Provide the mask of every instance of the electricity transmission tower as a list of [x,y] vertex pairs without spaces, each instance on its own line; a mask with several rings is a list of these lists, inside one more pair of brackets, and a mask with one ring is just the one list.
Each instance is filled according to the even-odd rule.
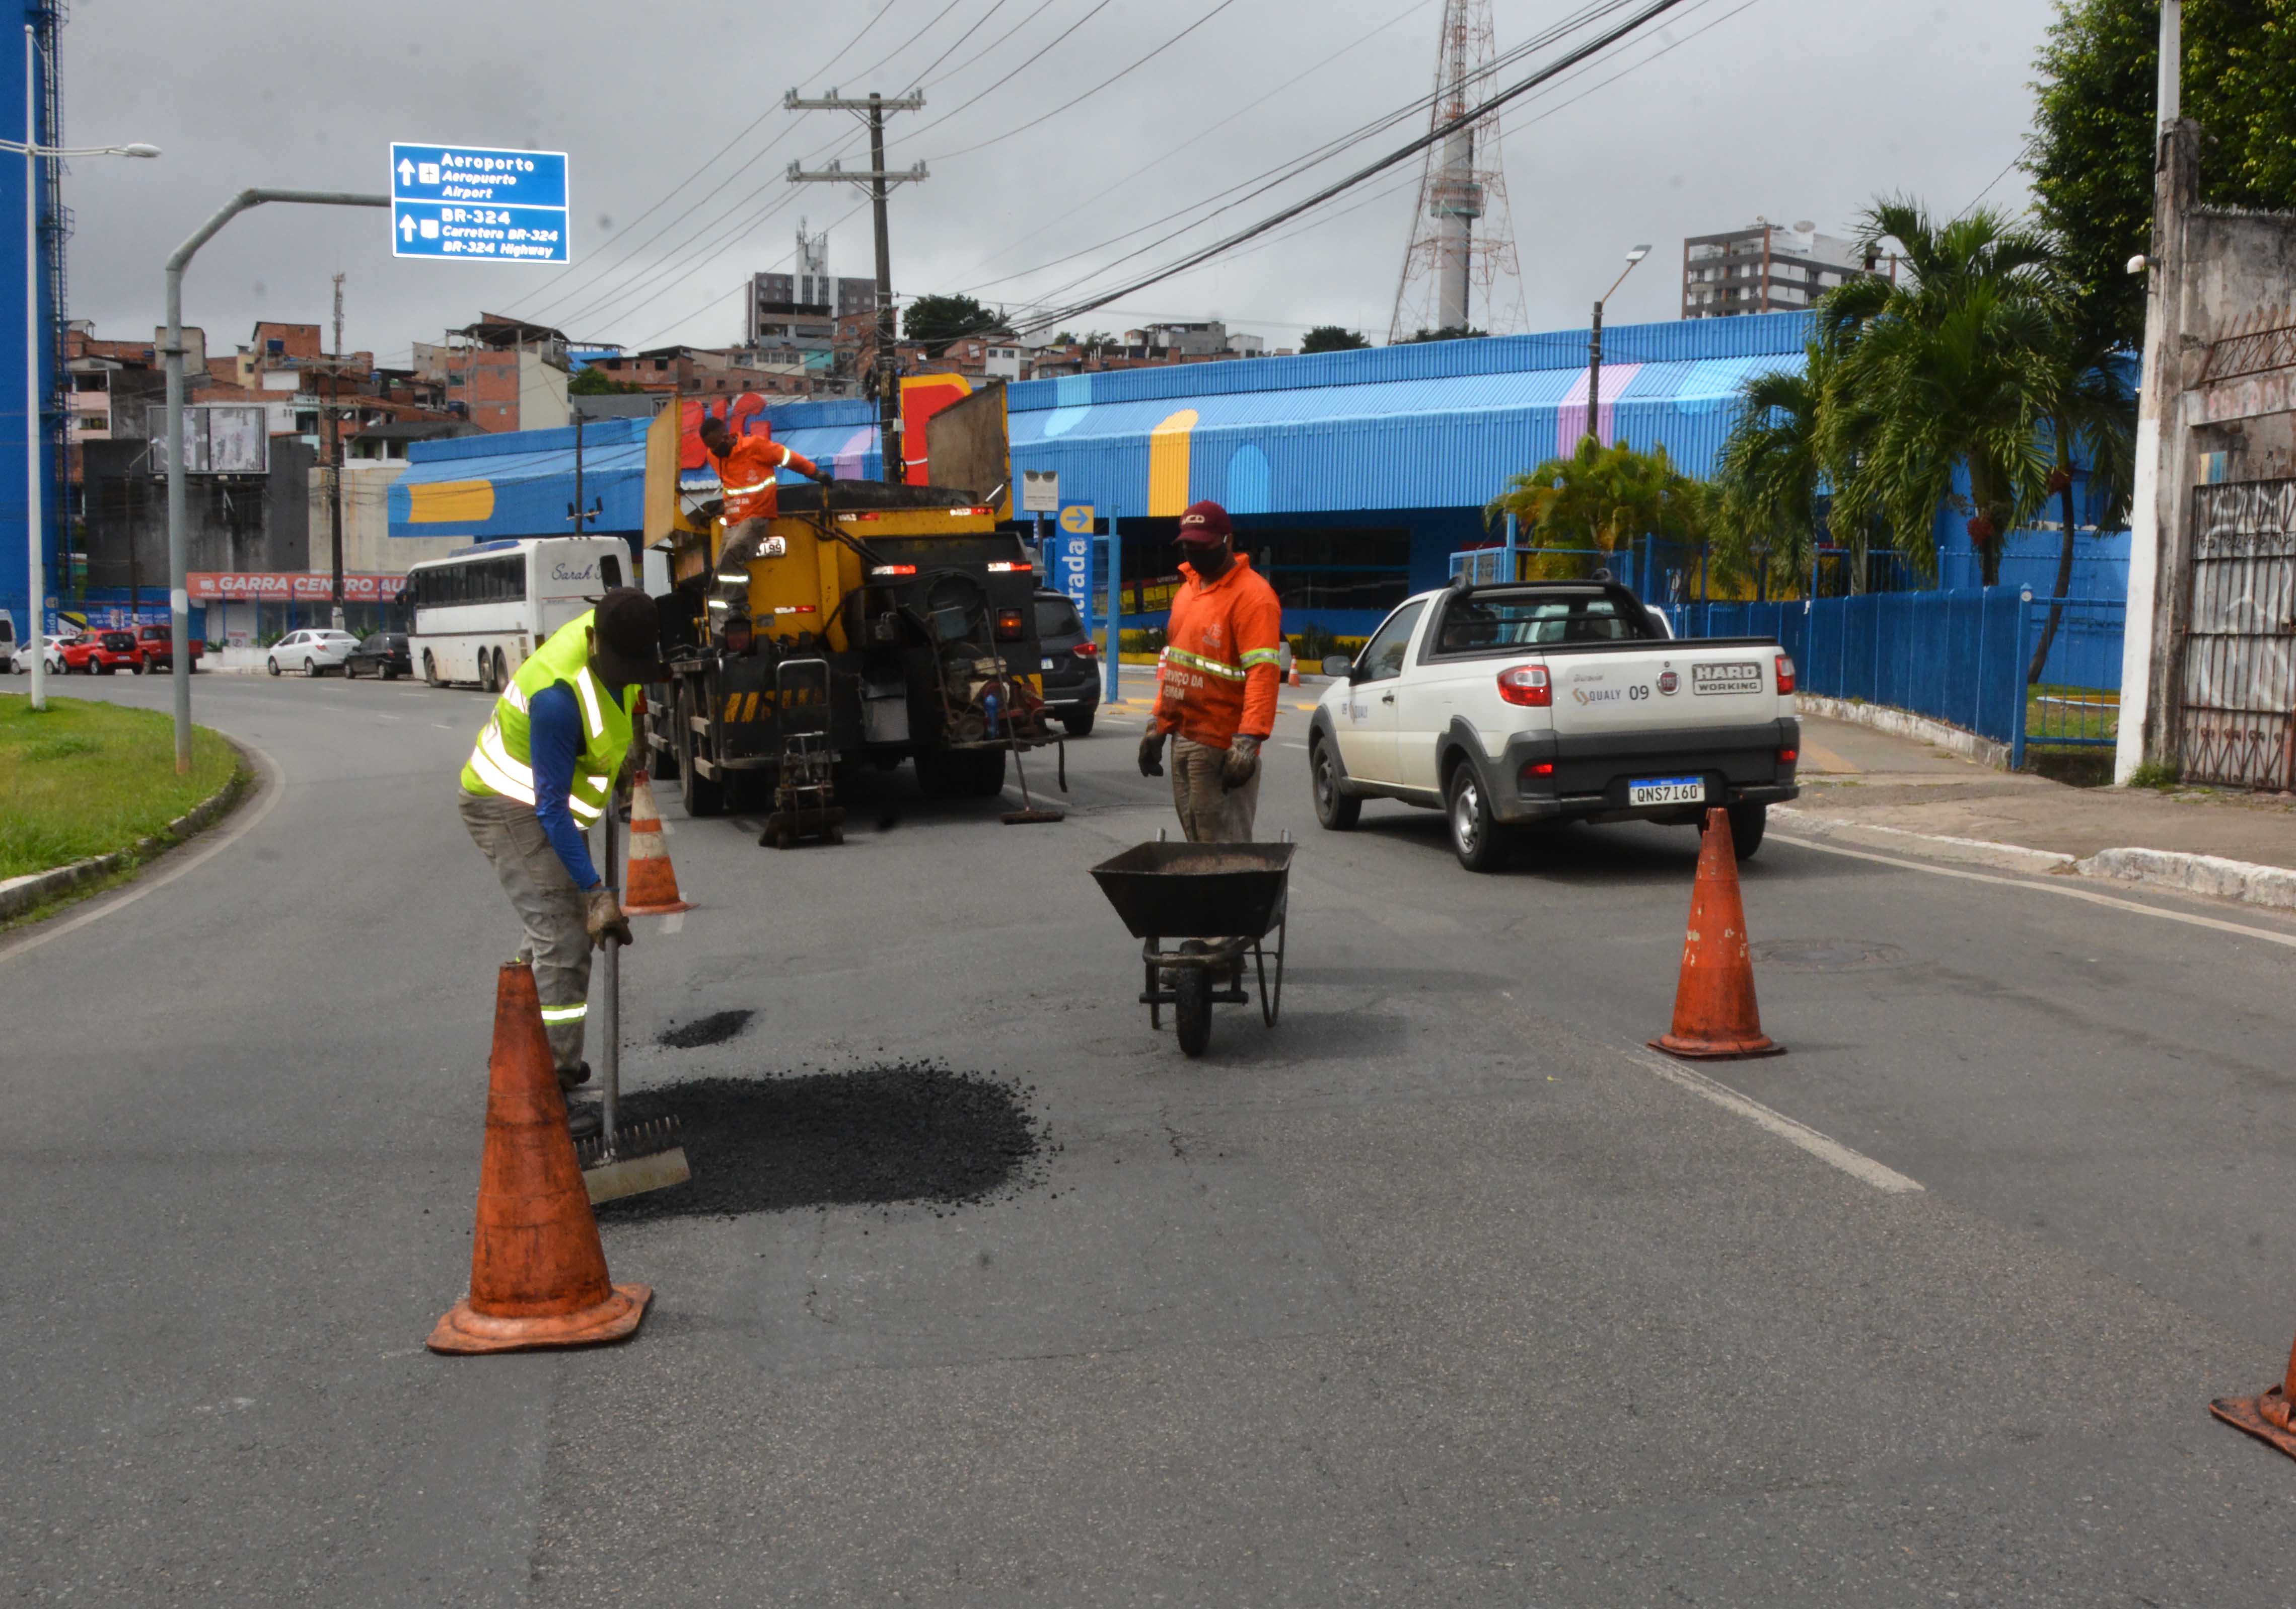
[[840,110],[854,111],[865,117],[870,133],[871,164],[867,169],[845,169],[834,160],[825,170],[808,171],[792,161],[787,173],[791,183],[852,183],[861,185],[873,201],[875,249],[877,335],[873,374],[881,428],[881,447],[885,479],[892,482],[902,481],[906,448],[898,445],[898,390],[895,351],[894,306],[890,281],[887,197],[890,185],[930,177],[922,160],[906,170],[890,171],[885,166],[884,117],[887,112],[920,110],[924,103],[921,90],[891,99],[873,92],[865,99],[840,97],[833,88],[826,97],[804,98],[793,88],[785,94],[784,108],[791,111]]
[[[1503,168],[1497,115],[1494,114],[1455,131],[1427,151],[1390,324],[1390,343],[1409,339],[1421,330],[1462,335],[1472,328],[1492,333],[1513,332],[1524,319],[1519,267]],[[1460,119],[1490,93],[1496,46],[1490,0],[1446,0],[1439,41],[1430,128]],[[1481,324],[1476,324],[1476,291],[1482,291]]]

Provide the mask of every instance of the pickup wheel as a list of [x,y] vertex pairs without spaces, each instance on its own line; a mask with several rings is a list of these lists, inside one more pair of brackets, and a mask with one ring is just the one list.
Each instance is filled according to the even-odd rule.
[[1363,801],[1342,792],[1337,757],[1330,742],[1315,742],[1310,759],[1311,776],[1316,813],[1320,825],[1327,830],[1348,831],[1358,825]]
[[1750,859],[1759,850],[1766,831],[1767,805],[1760,803],[1739,803],[1727,808],[1735,858],[1741,862]]
[[1511,846],[1505,829],[1494,819],[1475,766],[1464,760],[1455,766],[1447,784],[1447,817],[1453,850],[1461,865],[1473,873],[1495,872],[1505,865]]

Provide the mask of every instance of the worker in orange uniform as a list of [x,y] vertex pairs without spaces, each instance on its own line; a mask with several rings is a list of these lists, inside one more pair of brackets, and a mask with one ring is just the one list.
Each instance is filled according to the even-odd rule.
[[1273,588],[1234,547],[1230,520],[1221,505],[1207,501],[1193,504],[1182,514],[1177,540],[1185,557],[1179,568],[1185,582],[1171,606],[1165,649],[1160,660],[1156,710],[1137,756],[1143,776],[1160,776],[1164,739],[1175,734],[1172,792],[1186,839],[1195,842],[1239,842],[1251,840],[1259,791],[1260,747],[1272,732],[1280,675],[1281,609]]
[[705,415],[699,428],[700,439],[716,464],[721,483],[726,538],[720,551],[720,566],[724,571],[741,571],[760,551],[778,508],[777,472],[785,466],[825,486],[833,479],[830,473],[762,431],[735,437],[720,417]]

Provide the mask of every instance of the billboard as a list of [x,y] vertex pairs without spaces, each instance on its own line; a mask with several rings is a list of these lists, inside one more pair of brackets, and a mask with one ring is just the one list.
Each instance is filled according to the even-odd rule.
[[[185,406],[184,428],[186,473],[198,475],[264,475],[268,471],[266,410],[263,404],[215,403]],[[162,475],[168,473],[168,418],[165,406],[154,404],[147,410],[152,472]]]

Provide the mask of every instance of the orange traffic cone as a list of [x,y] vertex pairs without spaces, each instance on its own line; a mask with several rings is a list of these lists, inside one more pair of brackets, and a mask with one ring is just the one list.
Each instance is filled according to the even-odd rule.
[[501,967],[469,1294],[439,1320],[426,1343],[435,1352],[469,1354],[581,1345],[624,1339],[637,1329],[652,1293],[645,1285],[610,1283],[603,1247],[575,1152],[544,1027],[531,965],[517,961]]
[[2210,1401],[2210,1411],[2216,1417],[2296,1457],[2296,1424],[2292,1424],[2292,1401],[2296,1400],[2296,1348],[2292,1348],[2289,1366],[2282,1383],[2270,1387],[2260,1397],[2243,1399],[2220,1399]]
[[622,908],[627,915],[668,915],[690,910],[694,907],[682,899],[646,772],[637,771],[633,781],[629,828],[630,833]]
[[1784,1049],[1764,1035],[1759,1022],[1733,840],[1726,810],[1710,808],[1697,869],[1671,1030],[1650,1046],[1676,1055],[1694,1058],[1741,1058],[1783,1054]]

